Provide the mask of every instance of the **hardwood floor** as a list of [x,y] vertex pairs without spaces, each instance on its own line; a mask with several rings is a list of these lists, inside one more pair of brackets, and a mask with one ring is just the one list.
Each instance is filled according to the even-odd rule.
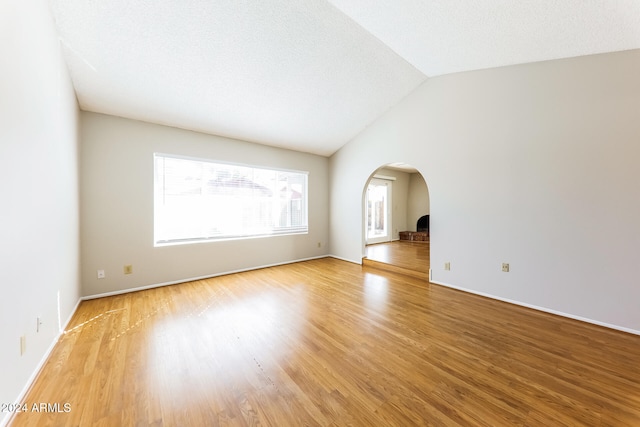
[[388,271],[405,274],[421,279],[429,280],[430,258],[430,243],[428,240],[419,242],[405,241],[392,241],[392,242],[367,245],[365,249],[366,253],[363,259],[363,265]]
[[640,426],[640,337],[566,319],[438,286],[406,275],[389,273],[330,258],[326,258],[83,302],[24,401],[29,405],[38,402],[69,404],[69,413],[18,413],[13,426],[216,426],[220,425],[313,426],[361,425],[366,426],[420,425],[465,426]]

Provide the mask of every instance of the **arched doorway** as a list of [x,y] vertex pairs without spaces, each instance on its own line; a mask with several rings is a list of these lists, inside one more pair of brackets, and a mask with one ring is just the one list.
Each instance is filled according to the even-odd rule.
[[430,259],[430,230],[418,232],[418,220],[426,216],[428,221],[430,213],[428,186],[422,175],[415,167],[402,163],[393,163],[382,166],[372,173],[367,181],[363,190],[362,216],[363,230],[363,264],[386,270],[398,272],[425,279],[429,279]]

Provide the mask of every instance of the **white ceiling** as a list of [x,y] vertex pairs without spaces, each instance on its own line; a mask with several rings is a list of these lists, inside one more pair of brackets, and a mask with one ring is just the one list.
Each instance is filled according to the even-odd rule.
[[402,0],[49,0],[81,109],[330,156],[428,78],[439,75],[515,64],[640,48],[640,0]]

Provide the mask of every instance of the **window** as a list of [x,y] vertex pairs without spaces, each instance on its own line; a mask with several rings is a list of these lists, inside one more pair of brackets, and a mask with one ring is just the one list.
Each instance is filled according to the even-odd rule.
[[154,154],[155,196],[154,216],[156,245],[175,243],[299,233],[308,233],[307,198],[307,172],[275,170],[234,164],[217,163],[212,161],[161,154]]

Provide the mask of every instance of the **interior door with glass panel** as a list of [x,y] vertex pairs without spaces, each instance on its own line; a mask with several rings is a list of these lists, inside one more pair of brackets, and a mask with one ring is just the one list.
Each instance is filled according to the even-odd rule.
[[370,182],[367,188],[366,197],[366,216],[365,220],[366,228],[366,243],[371,244],[391,241],[391,189],[392,181],[373,178]]

